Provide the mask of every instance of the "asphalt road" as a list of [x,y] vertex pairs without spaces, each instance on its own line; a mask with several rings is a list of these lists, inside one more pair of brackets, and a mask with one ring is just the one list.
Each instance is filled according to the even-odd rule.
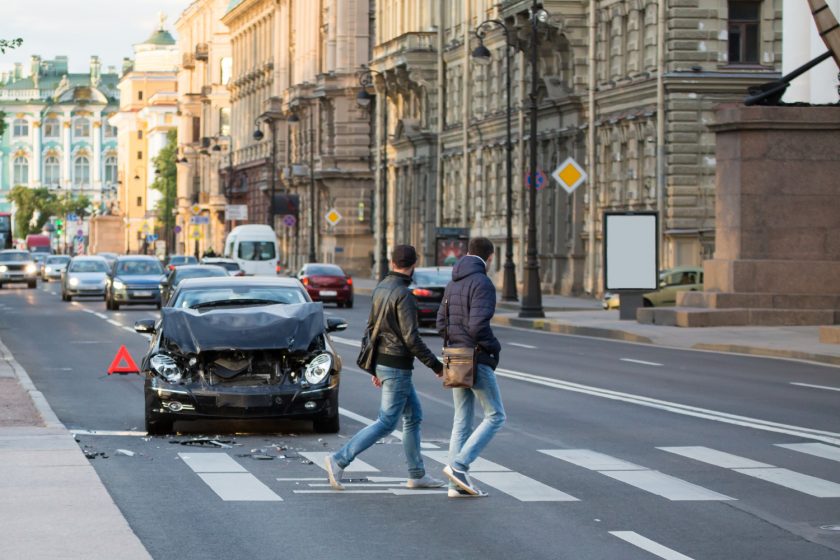
[[[840,374],[839,369],[805,363],[680,350],[510,329],[496,329],[504,347],[499,375],[509,422],[483,454],[487,463],[474,465],[474,476],[491,497],[478,500],[452,500],[439,493],[400,491],[400,479],[406,476],[398,433],[365,453],[347,493],[330,492],[318,454],[336,449],[377,412],[378,394],[366,375],[353,367],[370,300],[358,295],[354,310],[327,309],[349,320],[351,328],[333,338],[345,361],[341,399],[344,413],[340,435],[315,435],[306,422],[177,424],[184,433],[172,438],[143,438],[142,381],[136,376],[107,376],[106,369],[122,343],[138,361],[146,349],[146,338],[131,331],[134,320],[157,315],[153,308],[130,308],[108,313],[101,301],[61,303],[56,282],[34,290],[0,290],[0,336],[67,426],[80,431],[80,445],[108,455],[90,460],[132,527],[154,558],[418,558],[709,559],[840,559],[840,531],[822,527],[840,526],[840,390]],[[423,432],[428,471],[439,476],[452,416],[451,396],[431,373],[419,364],[414,375],[424,408]],[[218,435],[236,445],[230,448],[197,448],[179,444],[199,434]],[[252,450],[286,458],[255,460]],[[442,341],[432,334],[426,340],[437,350]]]

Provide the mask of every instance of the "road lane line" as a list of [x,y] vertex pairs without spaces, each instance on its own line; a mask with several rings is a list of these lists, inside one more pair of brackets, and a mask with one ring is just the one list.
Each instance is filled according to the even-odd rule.
[[234,460],[226,453],[178,453],[179,457],[196,473],[244,473],[249,472],[245,468]]
[[560,449],[558,450],[539,450],[539,452],[593,471],[648,492],[663,497],[672,501],[727,501],[735,499],[713,491],[675,477],[601,453],[586,449]]
[[[721,466],[739,461],[745,464],[755,464],[763,466],[737,468],[725,467],[739,473],[819,498],[840,498],[840,484],[807,475],[783,468],[779,468],[763,463],[756,462],[746,458],[720,452],[706,448],[691,447],[687,448],[675,447],[658,447],[662,450],[716,466]],[[709,450],[698,454],[697,449]]]
[[[357,458],[343,471],[347,473],[354,472],[380,472],[380,470],[367,463]],[[320,468],[326,470],[324,460],[326,456],[332,454],[328,452],[306,452],[300,451],[300,455],[307,458]]]
[[[470,466],[470,473],[485,472],[510,472],[510,469],[500,465],[479,457]],[[422,454],[437,462],[445,465],[448,464],[448,451],[444,450],[440,450],[436,451],[423,451]]]
[[686,446],[684,447],[658,447],[658,449],[719,467],[723,468],[732,469],[765,468],[774,466],[768,464],[709,448],[700,446]]
[[609,531],[610,534],[654,555],[665,560],[692,560],[691,558],[673,550],[632,531]]
[[840,387],[836,387],[819,385],[803,383],[794,382],[789,383],[792,385],[811,388],[821,389],[840,392]]
[[140,437],[147,437],[147,432],[131,431],[123,431],[101,430],[77,429],[70,429],[69,432],[74,435],[99,436],[117,436]]
[[[122,326],[122,328],[128,332],[135,333],[137,332],[134,329],[134,328],[127,326]],[[143,334],[141,333],[136,333],[139,334]]]
[[645,365],[660,367],[664,364],[634,359],[626,358],[621,358],[620,361],[638,364]]
[[473,472],[471,467],[470,472],[471,477],[506,494],[522,502],[556,502],[579,501],[577,498],[517,472]]
[[330,339],[334,342],[354,347],[361,347],[361,342],[356,340],[340,337],[334,336],[330,336]]
[[111,325],[122,328],[124,326],[120,323],[114,320],[110,320],[110,319],[106,321]]
[[840,448],[820,443],[798,443],[796,444],[775,444],[776,446],[834,461],[840,462]]
[[511,346],[513,346],[528,349],[536,349],[539,347],[535,346],[521,343],[512,342],[507,343]]
[[283,501],[281,497],[250,473],[198,473],[198,476],[224,501],[244,501],[277,502]]
[[106,320],[109,318],[104,314],[99,312],[91,311],[94,315],[102,319]]

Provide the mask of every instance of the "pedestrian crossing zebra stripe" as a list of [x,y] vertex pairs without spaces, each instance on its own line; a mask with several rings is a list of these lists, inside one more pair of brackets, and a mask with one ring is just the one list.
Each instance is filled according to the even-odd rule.
[[778,447],[784,448],[806,454],[834,461],[840,462],[840,448],[820,443],[798,443],[796,444],[774,444]]
[[632,531],[610,531],[609,534],[621,539],[664,560],[692,560],[691,558]]

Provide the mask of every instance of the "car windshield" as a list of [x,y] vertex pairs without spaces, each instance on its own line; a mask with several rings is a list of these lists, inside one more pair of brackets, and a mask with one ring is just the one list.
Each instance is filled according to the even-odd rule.
[[0,254],[0,260],[10,262],[24,262],[31,261],[32,257],[29,253],[21,252],[9,252]]
[[445,287],[452,279],[452,268],[440,268],[442,269],[426,270],[415,270],[412,277],[413,283],[418,286],[435,287]]
[[187,269],[179,269],[175,277],[175,284],[179,283],[183,280],[188,278],[209,277],[228,276],[225,270],[219,267],[209,266],[205,268]]
[[310,265],[305,268],[305,274],[312,276],[339,276],[344,277],[345,275],[340,267],[333,265]]
[[240,269],[239,265],[234,262],[214,262],[206,264],[221,267],[228,271],[239,271]]
[[124,275],[151,275],[162,274],[162,270],[161,266],[157,261],[149,260],[129,260],[119,262],[116,267],[116,273]]
[[70,257],[66,256],[53,256],[55,257],[50,257],[46,259],[46,264],[65,264],[70,261]]
[[169,259],[169,264],[176,265],[194,264],[198,264],[198,260],[193,256],[174,256]]
[[68,272],[87,273],[103,273],[107,272],[107,264],[104,262],[96,260],[81,260],[77,261],[72,261],[68,268]]
[[269,241],[242,241],[239,246],[238,255],[239,259],[254,261],[264,261],[274,259],[276,256],[274,243]]
[[183,308],[194,308],[210,304],[223,305],[244,305],[258,302],[268,304],[294,304],[305,303],[307,299],[299,288],[291,287],[267,286],[238,286],[234,287],[200,288],[181,290],[172,304],[172,307]]

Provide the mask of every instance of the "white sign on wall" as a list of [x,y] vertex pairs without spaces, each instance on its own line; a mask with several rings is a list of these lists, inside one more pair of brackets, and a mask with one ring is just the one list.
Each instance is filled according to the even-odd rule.
[[649,291],[658,289],[658,214],[654,212],[643,212],[637,213],[628,212],[624,213],[604,213],[604,262],[605,290],[610,291],[632,290]]
[[247,205],[225,205],[225,221],[238,220],[248,220],[248,209]]

